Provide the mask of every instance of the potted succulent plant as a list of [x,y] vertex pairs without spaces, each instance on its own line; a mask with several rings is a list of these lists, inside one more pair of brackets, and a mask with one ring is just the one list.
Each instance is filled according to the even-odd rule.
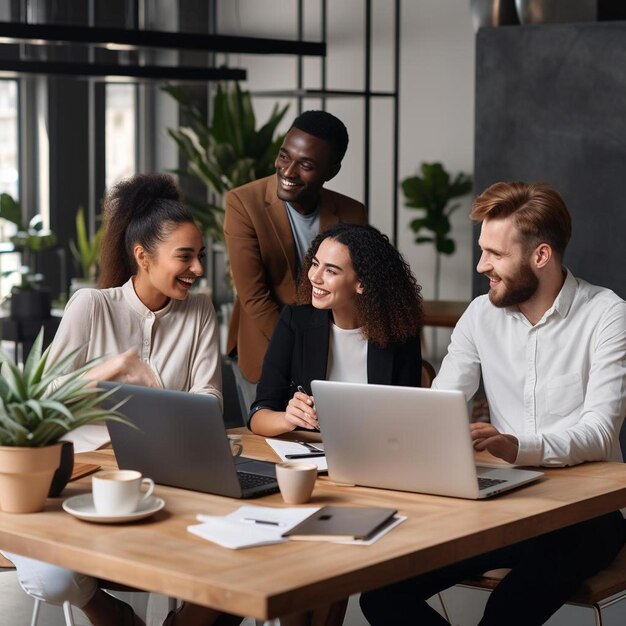
[[[49,347],[42,355],[43,331],[38,334],[25,364],[19,367],[8,355],[1,353],[2,373],[0,377],[0,511],[22,513],[35,512],[43,509],[53,476],[60,462],[61,438],[67,433],[83,425],[102,422],[106,420],[127,421],[114,409],[100,408],[101,401],[113,392],[96,387],[91,381],[83,379],[82,375],[102,359],[94,359],[73,372],[60,378],[68,364],[82,348],[73,351],[46,370]],[[59,378],[61,383],[51,391],[50,384]]]

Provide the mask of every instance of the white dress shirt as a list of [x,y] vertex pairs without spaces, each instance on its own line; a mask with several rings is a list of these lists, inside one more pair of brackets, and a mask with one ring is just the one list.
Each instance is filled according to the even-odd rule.
[[478,297],[470,305],[457,324],[439,374],[433,383],[433,388],[462,390],[469,401],[477,390],[482,372],[492,423],[500,432],[516,436],[520,442],[516,465],[571,466],[586,461],[622,460],[618,435],[626,412],[626,303],[610,290],[592,285],[575,277],[568,271],[564,284],[554,303],[534,327],[516,307],[498,308],[492,305],[487,296]]
[[153,312],[144,305],[136,294],[131,279],[122,286],[103,290],[79,289],[68,303],[51,347],[48,364],[52,364],[80,346],[87,345],[67,367],[66,372],[74,371],[92,358],[115,355],[134,348],[141,360],[151,368],[158,386],[174,390],[216,395],[221,400],[221,372],[216,317],[211,301],[206,294],[189,293],[185,300],[171,300],[163,309]]

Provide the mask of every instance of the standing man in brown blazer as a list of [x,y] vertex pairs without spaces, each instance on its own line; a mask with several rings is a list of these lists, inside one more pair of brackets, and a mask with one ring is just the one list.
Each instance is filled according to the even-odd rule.
[[[296,118],[286,136],[275,162],[276,174],[233,189],[226,194],[224,232],[237,296],[228,335],[227,353],[236,357],[242,374],[252,384],[259,380],[264,356],[282,306],[296,303],[296,281],[301,261],[314,236],[336,222],[365,223],[366,217],[364,205],[348,197],[324,188],[324,184],[338,174],[348,143],[348,134],[344,125],[338,118],[324,111],[306,111]],[[254,387],[249,385],[245,400],[248,405],[254,400]]]

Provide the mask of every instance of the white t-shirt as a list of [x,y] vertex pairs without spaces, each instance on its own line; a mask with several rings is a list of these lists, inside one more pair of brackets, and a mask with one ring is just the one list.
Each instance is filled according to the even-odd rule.
[[331,323],[331,328],[326,380],[344,382],[367,383],[367,351],[368,343],[362,333],[362,329],[342,329]]

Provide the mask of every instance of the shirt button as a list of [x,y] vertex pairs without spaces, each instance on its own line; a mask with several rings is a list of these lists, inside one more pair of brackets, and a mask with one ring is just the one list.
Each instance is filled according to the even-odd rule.
[[147,340],[144,341],[144,346],[147,346],[145,347],[149,346],[149,341]]

